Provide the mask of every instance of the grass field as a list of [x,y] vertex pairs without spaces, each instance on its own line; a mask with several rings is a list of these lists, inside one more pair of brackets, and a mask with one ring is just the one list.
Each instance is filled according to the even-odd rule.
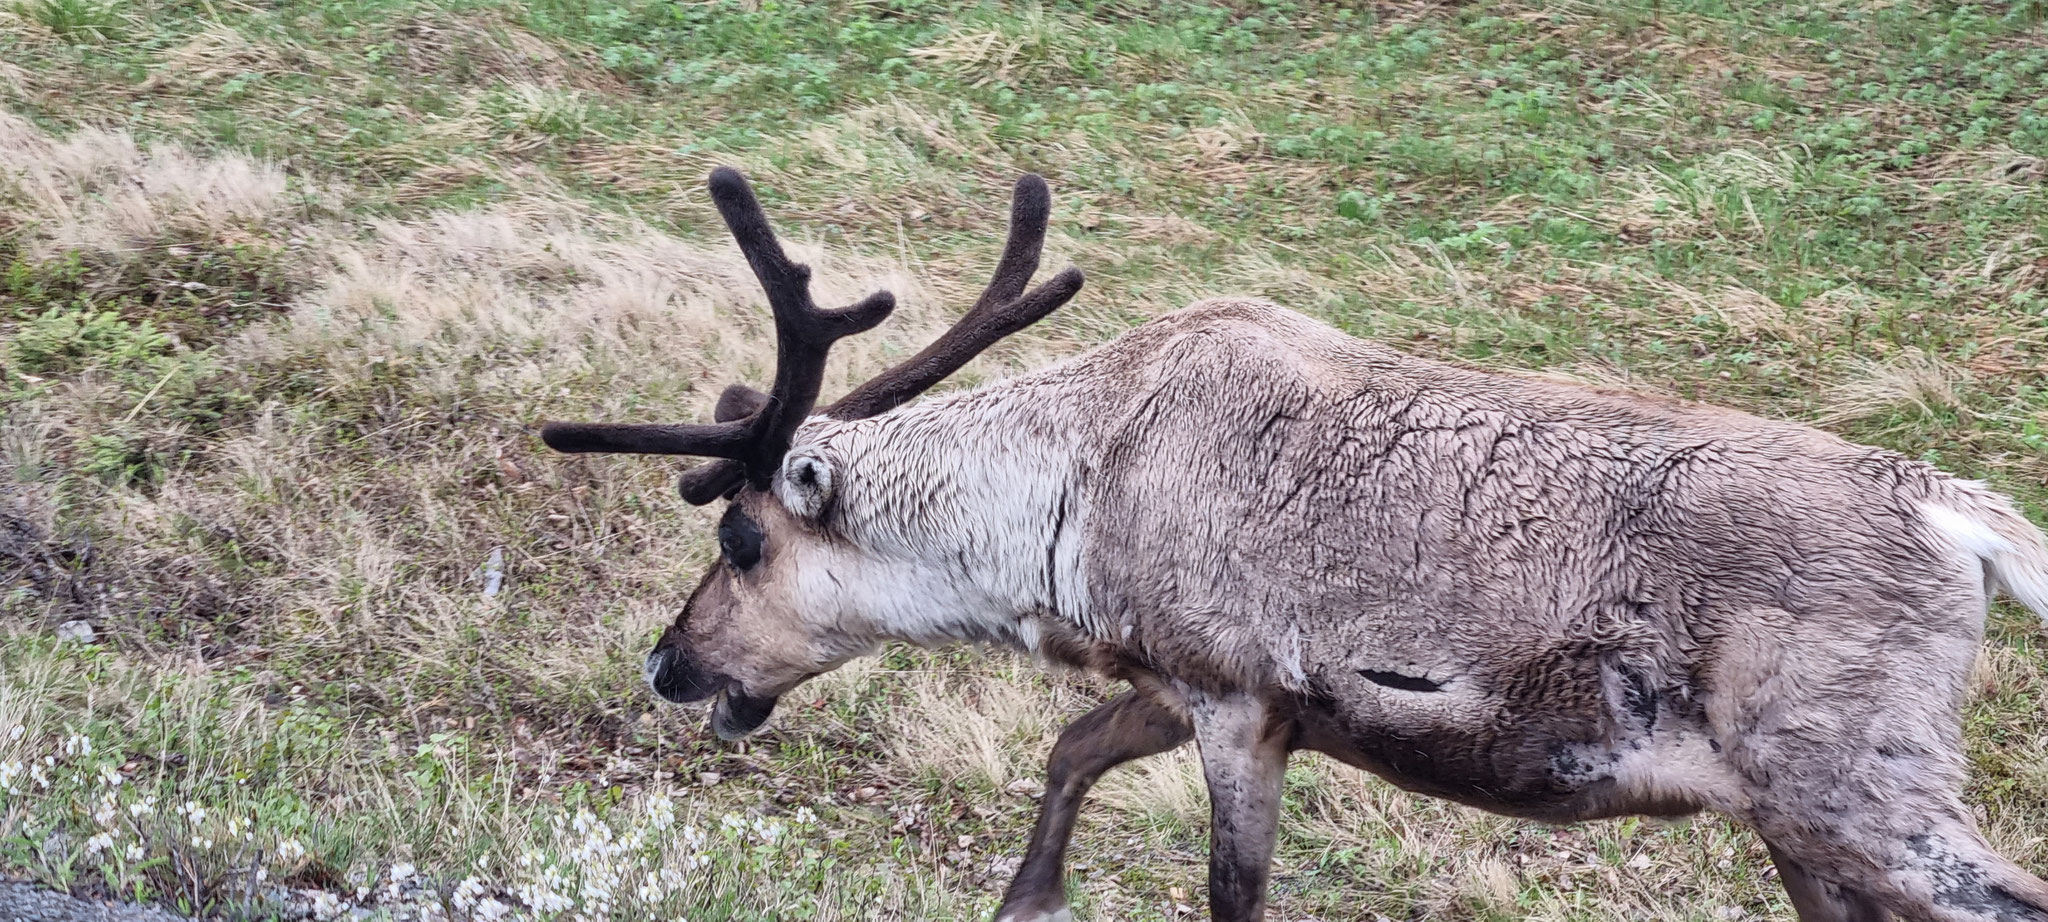
[[[252,920],[363,907],[401,919],[969,919],[988,915],[1029,830],[1036,768],[1061,723],[1115,689],[1004,657],[898,651],[809,685],[754,743],[715,743],[698,709],[654,708],[637,664],[710,555],[709,516],[678,501],[666,462],[544,453],[536,419],[698,419],[727,379],[762,380],[772,355],[756,289],[701,192],[712,164],[741,165],[818,269],[821,303],[887,284],[906,302],[886,331],[848,349],[827,394],[919,344],[972,299],[995,255],[1009,180],[1036,169],[1055,187],[1048,263],[1080,265],[1091,281],[1072,307],[963,374],[969,383],[1073,352],[1204,294],[1261,295],[1422,355],[1669,392],[1810,423],[1993,482],[2042,519],[2048,503],[2048,37],[2044,4],[1708,0],[955,4],[923,1],[0,0],[0,773],[0,872]],[[1276,919],[1789,919],[1759,842],[1718,819],[1545,828],[1409,797],[1315,757],[1292,769],[1274,894]],[[1120,769],[1101,788],[1076,841],[1075,903],[1085,919],[1181,920],[1202,913],[1207,809],[1191,754]],[[2048,870],[2048,650],[2031,616],[1995,609],[1969,725],[1974,801],[1993,841],[2036,872]],[[96,630],[92,644],[57,639],[76,620]]]

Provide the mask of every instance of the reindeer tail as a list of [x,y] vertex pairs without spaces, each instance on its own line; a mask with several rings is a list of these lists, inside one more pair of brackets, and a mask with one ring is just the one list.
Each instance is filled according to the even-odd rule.
[[1943,499],[1922,506],[1929,525],[1983,562],[1991,587],[2005,591],[2044,619],[2048,619],[2048,538],[2017,510],[2012,501],[1976,483],[1952,482]]

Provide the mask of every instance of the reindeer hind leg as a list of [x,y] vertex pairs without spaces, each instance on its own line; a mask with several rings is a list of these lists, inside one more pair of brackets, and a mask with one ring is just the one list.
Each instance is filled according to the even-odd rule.
[[1771,857],[1800,922],[1891,922],[1892,916],[1865,893],[1820,878],[1777,846],[1766,842]]
[[[1742,790],[1726,807],[1761,833],[1777,857],[1802,871],[1784,881],[1804,919],[1854,919],[1858,899],[1913,920],[1932,922],[2048,922],[2048,885],[1989,848],[1962,797],[1966,768],[1959,707],[1979,638],[1967,625],[1903,613],[1887,630],[1872,629],[1872,620],[1808,615],[1788,622],[1789,632],[1722,659],[1707,717]],[[1901,622],[1920,625],[1918,632],[1896,629]]]

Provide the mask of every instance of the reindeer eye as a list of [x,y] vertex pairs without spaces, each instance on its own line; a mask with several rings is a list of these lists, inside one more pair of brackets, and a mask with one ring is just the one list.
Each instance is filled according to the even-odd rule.
[[763,534],[758,524],[736,505],[728,508],[719,526],[718,535],[722,554],[729,563],[743,571],[750,569],[758,563],[762,554]]

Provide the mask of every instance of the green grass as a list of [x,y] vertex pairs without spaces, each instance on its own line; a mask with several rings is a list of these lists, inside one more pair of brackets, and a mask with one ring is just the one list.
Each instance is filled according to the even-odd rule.
[[[666,465],[545,456],[529,431],[539,417],[690,418],[734,374],[760,379],[765,353],[751,292],[700,189],[710,165],[745,167],[786,232],[831,254],[819,276],[847,292],[914,279],[897,331],[849,356],[849,376],[901,353],[969,299],[993,259],[1007,181],[1029,168],[1054,185],[1053,258],[1086,269],[1090,287],[1063,315],[967,375],[1027,368],[1207,294],[1258,294],[1421,354],[1659,390],[1819,425],[1993,482],[2043,521],[2048,479],[2048,53],[2040,5],[1658,2],[962,4],[346,0],[283,3],[26,1],[0,6],[0,107],[28,120],[0,125],[0,576],[6,640],[0,675],[0,763],[55,758],[51,785],[0,801],[0,870],[261,918],[284,887],[395,907],[451,895],[466,876],[500,900],[557,867],[689,871],[690,885],[650,903],[691,918],[972,917],[989,912],[1030,822],[1029,782],[1058,723],[1110,689],[1003,660],[896,652],[792,705],[765,739],[736,749],[711,742],[696,711],[651,708],[635,663],[709,553],[704,519],[676,502]],[[1294,771],[1274,903],[1284,918],[1697,919],[1788,915],[1754,838],[1711,819],[1677,830],[1627,821],[1553,830],[1407,798],[1315,759]],[[1165,919],[1200,901],[1205,825],[1194,763],[1180,755],[1112,775],[1077,842],[1076,903],[1093,918]],[[1975,801],[1998,843],[2030,868],[2048,867],[2048,660],[2031,616],[1999,607],[1969,723]],[[707,839],[670,835],[579,864],[579,810],[650,837],[657,793]],[[103,763],[122,772],[123,819],[121,848],[93,851]],[[817,821],[772,844],[721,819],[791,823],[799,806]],[[50,642],[55,625],[83,617],[103,638],[90,649]],[[485,599],[477,570],[499,547],[511,589]],[[188,800],[209,808],[204,830],[170,810]],[[261,832],[228,846],[229,817]],[[401,861],[423,875],[384,893]]]

